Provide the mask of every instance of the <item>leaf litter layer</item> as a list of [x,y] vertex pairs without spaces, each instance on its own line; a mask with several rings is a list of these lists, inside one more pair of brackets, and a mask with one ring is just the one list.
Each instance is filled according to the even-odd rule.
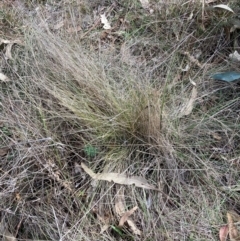
[[[211,42],[221,36],[222,26],[210,25],[216,16],[206,15],[208,22],[201,21],[202,4],[172,5],[162,4],[150,6],[155,12],[154,16],[140,6],[140,2],[130,4],[122,3],[113,6],[104,1],[99,17],[107,11],[106,19],[111,23],[117,20],[116,7],[130,24],[126,29],[124,38],[118,36],[118,42],[112,42],[115,32],[105,32],[101,23],[90,25],[80,37],[66,33],[62,27],[52,29],[50,25],[55,23],[47,20],[48,9],[42,6],[24,29],[24,47],[12,48],[12,59],[3,63],[2,71],[11,80],[1,85],[1,112],[3,116],[1,124],[1,149],[3,154],[1,182],[1,218],[3,233],[11,234],[19,239],[68,240],[162,240],[217,240],[219,228],[227,223],[226,214],[232,209],[239,213],[239,130],[239,84],[229,85],[211,80],[208,76],[221,68],[226,68],[226,64],[219,61],[227,51],[223,46],[220,53]],[[76,20],[77,16],[70,3],[66,2],[72,19]],[[194,47],[202,52],[201,58],[195,55]],[[235,63],[226,61],[228,67],[235,68]],[[134,176],[145,183],[134,183]],[[144,184],[158,190],[144,189]],[[165,11],[161,16],[158,7]],[[119,184],[118,177],[125,177]],[[95,7],[90,4],[86,11]],[[127,12],[129,8],[133,10],[131,15]],[[140,12],[145,14],[136,16]]]

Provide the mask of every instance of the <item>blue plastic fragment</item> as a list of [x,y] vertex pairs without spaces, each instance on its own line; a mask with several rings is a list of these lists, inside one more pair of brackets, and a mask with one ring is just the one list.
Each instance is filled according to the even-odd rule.
[[240,72],[229,71],[229,72],[218,73],[211,76],[213,79],[218,80],[227,81],[225,82],[230,82],[240,79]]

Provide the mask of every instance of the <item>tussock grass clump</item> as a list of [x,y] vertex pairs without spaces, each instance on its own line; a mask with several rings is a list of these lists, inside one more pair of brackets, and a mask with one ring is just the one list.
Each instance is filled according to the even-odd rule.
[[161,118],[163,111],[162,95],[161,90],[155,89],[149,80],[143,75],[134,76],[130,68],[120,64],[113,66],[104,59],[104,54],[97,57],[90,53],[77,43],[73,42],[68,42],[47,33],[36,31],[33,36],[27,36],[33,39],[34,43],[29,51],[28,61],[34,57],[34,65],[28,68],[29,73],[35,80],[36,87],[49,93],[60,104],[73,113],[68,117],[78,119],[95,137],[99,143],[106,144],[118,145],[124,142],[131,143],[137,142],[142,143],[147,142],[150,137],[157,143],[158,134],[161,132]]
[[[55,18],[64,16],[68,24],[76,25],[77,16],[75,9],[77,4],[64,1],[66,5],[57,5],[61,11],[55,13],[52,20],[49,14],[49,4],[45,9],[42,5],[35,17],[25,15],[29,25],[23,27],[24,47],[14,48],[14,59],[5,62],[4,70],[11,75],[12,82],[1,84],[1,113],[3,117],[0,124],[0,155],[2,155],[0,184],[1,202],[1,227],[20,239],[69,240],[217,240],[219,228],[225,221],[226,212],[231,209],[239,212],[238,188],[239,184],[239,120],[238,116],[239,102],[239,87],[237,83],[232,85],[214,82],[207,76],[222,67],[226,68],[226,64],[220,62],[219,51],[212,42],[207,46],[207,39],[213,40],[222,34],[220,25],[212,24],[211,15],[207,25],[202,18],[202,4],[176,3],[171,5],[158,3],[152,4],[157,14],[151,15],[141,7],[138,2],[132,4],[120,3],[113,5],[104,0],[103,6],[112,10],[109,19],[117,20],[116,8],[132,20],[124,35],[117,38],[119,42],[111,42],[112,36],[117,33],[103,32],[102,26],[98,25],[82,34],[70,33],[61,29],[52,28]],[[100,181],[93,181],[80,166],[83,162],[95,172],[108,172],[125,173],[129,176],[140,176],[145,178],[159,190],[150,190]],[[135,225],[143,233],[139,235],[128,225],[119,228],[119,217],[115,206],[120,194],[123,199],[122,205],[128,210],[137,205],[138,209],[131,217]],[[80,13],[87,15],[97,7],[88,3],[86,11]],[[196,49],[202,53],[199,58],[194,55]],[[201,30],[200,23],[205,25],[206,31]],[[234,63],[228,62],[228,67],[236,67]],[[106,223],[110,228],[101,232]],[[192,11],[196,15],[192,18],[188,18]],[[190,69],[184,71],[185,65],[189,65]],[[139,26],[134,28],[133,23]],[[129,13],[129,9],[135,10]]]

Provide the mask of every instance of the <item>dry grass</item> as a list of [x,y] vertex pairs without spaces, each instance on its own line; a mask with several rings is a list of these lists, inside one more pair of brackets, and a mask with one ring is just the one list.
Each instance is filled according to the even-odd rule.
[[[2,71],[11,78],[11,82],[1,83],[0,164],[1,226],[6,225],[11,234],[22,240],[29,239],[40,240],[218,240],[218,230],[226,221],[226,212],[232,209],[240,213],[239,192],[239,84],[220,83],[209,78],[210,74],[220,70],[233,69],[238,70],[237,64],[228,61],[228,55],[233,49],[223,29],[224,21],[230,17],[226,14],[205,13],[202,20],[202,4],[180,1],[176,3],[152,3],[154,15],[143,9],[138,1],[110,3],[106,1],[90,3],[70,1],[48,1],[48,5],[29,1],[15,2],[15,16],[22,16],[22,22],[17,22],[8,17],[8,23],[24,41],[24,46],[13,46],[13,60],[6,60],[2,51]],[[95,172],[115,172],[141,176],[158,187],[160,191],[148,190],[101,181],[93,183],[89,176],[79,167],[82,161]],[[115,209],[115,204],[120,192],[124,197],[126,211],[135,206],[140,208],[130,217],[142,232],[141,236],[134,234],[128,226],[118,227],[119,218]],[[93,19],[93,9],[102,12],[108,11],[108,17],[114,27],[114,31],[104,31],[99,21]],[[190,79],[196,83],[197,93],[191,113],[184,116],[184,109],[188,105],[193,88]],[[110,226],[108,230],[99,234],[107,219]],[[57,29],[56,24],[63,20],[65,25]],[[190,65],[190,70],[185,73],[182,69]],[[202,53],[199,58],[193,56],[198,51]],[[236,1],[230,2],[237,7]]]

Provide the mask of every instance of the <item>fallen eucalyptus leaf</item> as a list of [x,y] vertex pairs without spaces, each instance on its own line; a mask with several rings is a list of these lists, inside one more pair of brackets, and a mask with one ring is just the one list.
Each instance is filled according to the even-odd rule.
[[220,241],[226,241],[227,239],[228,234],[229,230],[228,232],[228,226],[226,225],[224,226],[222,226],[219,231],[219,237]]
[[108,224],[104,224],[101,228],[100,234],[102,234],[109,229],[110,225]]
[[224,226],[222,226],[219,231],[219,237],[220,241],[226,241],[229,231],[228,226],[226,225]]
[[119,184],[126,185],[133,185],[133,184],[137,187],[143,188],[147,189],[158,190],[156,187],[150,184],[148,184],[147,180],[141,177],[136,176],[128,177],[128,176],[124,174],[114,173],[95,173],[90,169],[83,163],[81,163],[81,166],[86,173],[96,180],[102,180]]
[[194,86],[196,86],[196,82],[194,82],[189,76],[189,79],[190,83]]
[[234,12],[231,8],[224,4],[221,4],[213,6],[213,8],[220,8],[231,12],[234,13]]
[[122,188],[116,196],[115,201],[115,210],[117,214],[121,217],[123,215],[125,211],[125,207],[124,202],[125,204],[124,197],[124,192]]
[[192,20],[192,19],[194,15],[193,14],[193,10],[187,19],[188,21]]
[[100,220],[103,225],[102,227],[101,225],[101,230],[100,232],[101,234],[105,232],[110,226],[110,216],[101,216],[98,214],[97,213],[97,218]]
[[191,96],[189,100],[183,108],[180,114],[180,117],[186,116],[190,114],[191,114],[192,111],[194,106],[194,103],[197,97],[197,88],[194,86],[193,85]]
[[233,211],[229,211],[230,212],[227,212],[228,228],[229,233],[230,241],[238,241],[240,240],[240,236],[238,232],[238,228],[237,230],[236,226],[234,222],[234,218],[236,222],[239,222],[240,220],[240,218],[238,214]]
[[218,73],[211,76],[213,79],[218,80],[227,81],[225,82],[230,82],[240,79],[240,72],[229,71],[229,72]]
[[[116,196],[115,201],[115,210],[119,217],[123,217],[123,216],[125,212],[125,208],[124,193],[123,189],[121,189]],[[126,221],[125,221],[135,235],[141,235],[141,231],[137,228],[134,222],[128,217]]]
[[219,134],[215,132],[215,134],[213,131],[212,136],[213,138],[217,140],[221,140],[222,138]]
[[120,227],[124,225],[124,224],[129,218],[138,208],[136,205],[135,207],[128,211],[124,213],[119,222],[119,225]]
[[14,43],[9,43],[6,48],[6,54],[5,52],[6,58],[13,60],[11,59],[13,59],[11,54],[11,50]]
[[137,228],[134,222],[130,219],[129,220],[128,218],[127,223],[134,234],[137,235],[141,236],[142,232]]

